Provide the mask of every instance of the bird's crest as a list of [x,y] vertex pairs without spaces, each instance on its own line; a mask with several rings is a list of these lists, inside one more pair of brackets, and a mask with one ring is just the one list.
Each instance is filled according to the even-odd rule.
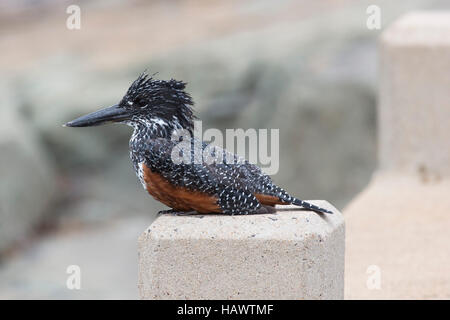
[[171,121],[175,118],[183,128],[190,130],[193,128],[193,121],[195,118],[192,107],[194,103],[190,95],[185,91],[186,83],[182,81],[171,79],[167,81],[152,78],[155,74],[150,76],[144,71],[131,85],[120,103],[121,106],[135,111],[144,113],[148,112],[153,117],[158,117],[165,121]]

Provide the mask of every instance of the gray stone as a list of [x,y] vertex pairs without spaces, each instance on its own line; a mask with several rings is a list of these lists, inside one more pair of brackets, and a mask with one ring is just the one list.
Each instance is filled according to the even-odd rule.
[[[131,217],[123,215],[121,219],[110,219],[97,225],[91,225],[87,228],[75,228],[67,225],[56,232],[50,234],[34,242],[21,253],[4,262],[0,271],[0,299],[138,299],[136,265],[137,261],[136,248],[136,238],[145,226],[152,222],[153,217],[149,216]],[[66,271],[72,264],[80,267],[81,288],[72,290],[67,287],[66,283],[70,275]]]
[[10,247],[15,243],[26,238],[29,233],[48,211],[49,205],[54,196],[55,184],[55,177],[41,144],[36,136],[36,132],[23,120],[15,107],[12,99],[7,100],[8,93],[3,91],[0,95],[3,101],[0,111],[0,219],[0,253]]

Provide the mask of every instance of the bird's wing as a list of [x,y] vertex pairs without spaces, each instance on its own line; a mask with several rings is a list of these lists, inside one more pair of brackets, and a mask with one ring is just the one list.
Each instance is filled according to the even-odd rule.
[[145,149],[140,150],[137,154],[149,169],[154,172],[158,173],[172,185],[194,191],[214,196],[223,213],[235,214],[250,213],[256,211],[261,206],[254,194],[253,184],[249,182],[254,180],[254,172],[255,168],[243,168],[243,166],[247,166],[249,162],[228,164],[225,160],[221,162],[214,162],[204,161],[199,151],[203,152],[207,146],[206,144],[200,144],[200,148],[195,153],[195,146],[183,144],[163,138],[152,139],[145,145]]

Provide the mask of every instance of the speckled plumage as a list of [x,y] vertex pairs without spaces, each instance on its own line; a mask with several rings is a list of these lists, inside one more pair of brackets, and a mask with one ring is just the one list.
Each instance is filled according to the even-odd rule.
[[[264,195],[276,197],[283,204],[295,204],[319,212],[331,212],[290,196],[287,192],[273,183],[270,177],[264,174],[259,167],[237,156],[217,147],[213,149],[212,157],[222,153],[221,161],[212,162],[204,161],[194,161],[206,148],[213,148],[208,145],[194,140],[184,148],[180,147],[179,141],[171,139],[173,134],[184,129],[192,135],[194,116],[192,110],[193,103],[191,98],[184,90],[185,86],[183,82],[173,80],[167,81],[155,80],[143,74],[133,83],[120,103],[123,107],[132,109],[134,114],[131,119],[123,122],[133,127],[134,131],[129,143],[131,159],[137,175],[143,186],[147,190],[147,184],[144,178],[144,166],[148,168],[153,172],[159,174],[171,184],[176,187],[203,193],[214,197],[221,212],[227,214],[243,214],[256,213],[261,208],[261,204],[256,195]],[[173,152],[186,153],[187,149],[189,154],[182,155],[191,160],[186,163],[175,163],[172,159]],[[224,159],[233,159],[232,163]]]
[[100,125],[109,122],[124,123],[134,128],[129,144],[132,163],[139,179],[146,190],[155,198],[177,211],[196,211],[202,213],[247,214],[269,212],[268,207],[272,207],[276,204],[295,204],[317,212],[331,212],[290,196],[287,192],[273,183],[270,177],[264,174],[259,167],[243,159],[220,148],[212,146],[192,138],[194,127],[193,101],[185,91],[185,83],[172,79],[168,81],[156,80],[144,73],[133,82],[120,103],[88,114],[66,123],[67,127],[83,127]]

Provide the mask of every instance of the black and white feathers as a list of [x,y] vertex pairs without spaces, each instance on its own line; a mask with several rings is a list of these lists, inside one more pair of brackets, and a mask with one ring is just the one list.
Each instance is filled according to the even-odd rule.
[[[183,146],[178,139],[172,139],[175,132],[186,129],[192,136],[194,116],[192,108],[193,102],[190,96],[184,91],[185,83],[174,80],[167,81],[157,80],[142,74],[130,87],[120,103],[122,107],[129,108],[133,113],[133,117],[125,122],[135,129],[130,141],[130,153],[134,168],[144,188],[143,165],[162,176],[172,185],[207,194],[217,198],[217,203],[223,213],[228,214],[247,214],[256,212],[262,206],[255,195],[260,194],[275,197],[285,204],[295,204],[319,212],[331,212],[290,196],[287,192],[273,183],[270,177],[264,174],[259,167],[237,156],[217,147],[213,148],[205,143],[193,140],[186,142]],[[220,161],[198,161],[207,148],[212,148],[207,154],[214,156],[221,152]],[[173,155],[179,153],[186,161],[178,162],[173,160]]]

